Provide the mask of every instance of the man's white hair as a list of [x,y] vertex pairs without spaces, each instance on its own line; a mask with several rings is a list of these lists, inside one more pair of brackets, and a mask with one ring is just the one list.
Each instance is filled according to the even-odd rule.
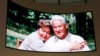
[[62,23],[66,24],[67,23],[64,17],[60,15],[53,15],[51,18],[50,23],[52,26],[52,21],[55,20],[61,20],[62,22]]

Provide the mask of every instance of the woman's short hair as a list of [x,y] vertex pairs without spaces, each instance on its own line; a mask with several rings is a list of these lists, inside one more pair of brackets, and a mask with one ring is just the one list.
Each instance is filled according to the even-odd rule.
[[40,19],[37,24],[37,29],[41,28],[42,27],[49,27],[52,34],[53,32],[53,30],[50,24],[50,20],[46,19]]
[[48,26],[49,28],[50,24],[50,20],[46,19],[40,19],[37,24],[38,28]]

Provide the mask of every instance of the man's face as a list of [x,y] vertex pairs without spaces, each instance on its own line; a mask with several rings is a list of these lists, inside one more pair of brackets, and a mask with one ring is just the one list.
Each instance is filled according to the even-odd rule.
[[48,27],[42,27],[38,30],[41,40],[46,41],[50,38],[50,28]]
[[[62,21],[58,20],[54,20],[52,21],[52,25],[55,35],[60,39],[64,39],[66,35],[67,31],[66,33],[66,23],[65,25]],[[68,28],[68,27],[67,26],[67,28]]]

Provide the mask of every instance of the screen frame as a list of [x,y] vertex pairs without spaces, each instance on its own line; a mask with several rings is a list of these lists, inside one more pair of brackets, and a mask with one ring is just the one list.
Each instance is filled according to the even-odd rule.
[[[2,26],[0,27],[2,30],[0,31],[0,35],[2,36],[2,38],[0,38],[1,43],[0,44],[1,44],[0,48],[3,49],[4,51],[2,51],[0,55],[8,56],[7,55],[13,56],[13,55],[19,55],[19,56],[22,56],[20,54],[28,55],[29,56],[29,55],[37,55],[40,56],[40,55],[56,55],[59,56],[59,55],[74,55],[75,56],[76,55],[77,56],[77,55],[81,55],[81,56],[88,56],[88,55],[91,55],[91,56],[94,55],[95,56],[95,55],[99,55],[99,51],[100,51],[100,49],[99,49],[99,31],[98,30],[99,30],[99,27],[97,22],[99,22],[99,20],[97,18],[99,18],[99,14],[98,11],[96,11],[96,9],[90,8],[90,6],[92,6],[92,5],[89,4],[88,6],[84,6],[84,4],[83,5],[81,5],[79,7],[76,6],[74,8],[76,7],[76,9],[82,6],[84,6],[85,7],[85,10],[84,10],[84,8],[81,9],[81,10],[78,11],[78,10],[72,9],[72,10],[65,10],[65,9],[67,9],[68,7],[65,8],[64,11],[62,11],[60,9],[56,11],[54,9],[50,9],[51,6],[46,8],[48,8],[51,10],[53,10],[52,12],[54,11],[56,12],[59,11],[58,13],[69,12],[70,13],[70,12],[79,12],[80,11],[81,12],[82,11],[92,10],[95,13],[93,14],[94,15],[93,18],[94,18],[94,25],[95,25],[96,43],[97,44],[97,51],[94,51],[94,52],[84,52],[84,53],[36,53],[36,52],[33,53],[32,51],[30,54],[29,52],[19,51],[18,50],[12,50],[4,47],[5,46],[5,41],[4,41],[6,39],[4,38],[5,37],[5,32],[7,31],[5,29],[6,29],[6,13],[8,12],[6,10],[7,10],[7,1],[6,0],[2,0],[0,4],[3,4],[5,8],[2,8],[2,6],[0,6],[2,9],[1,9],[2,11],[1,11],[2,12],[0,17],[0,20],[3,24],[0,24]],[[58,8],[64,8],[63,6]],[[94,8],[97,5],[93,6]],[[45,9],[43,10],[44,11],[48,9]],[[2,21],[1,18],[3,18]],[[73,8],[73,6],[71,8]],[[16,54],[17,52],[18,54]],[[29,3],[28,6],[29,6]],[[2,3],[2,2],[4,2]],[[37,6],[39,6],[37,5]],[[39,8],[38,9],[39,10]],[[2,16],[2,15],[4,15]],[[14,53],[12,54],[12,53]],[[24,4],[25,4],[25,3]],[[93,3],[94,4],[94,3]],[[34,5],[35,6],[35,5]],[[70,6],[69,6],[70,7]],[[63,10],[63,9],[62,9]],[[6,54],[5,54],[6,53]]]

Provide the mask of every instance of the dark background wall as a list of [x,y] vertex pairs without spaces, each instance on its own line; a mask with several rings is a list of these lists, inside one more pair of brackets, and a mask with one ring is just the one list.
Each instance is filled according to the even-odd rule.
[[100,50],[99,46],[100,48],[99,41],[100,37],[99,39],[99,32],[100,34],[99,29],[100,29],[99,24],[100,24],[99,19],[100,18],[99,15],[100,10],[99,6],[100,8],[99,0],[91,0],[91,1],[89,0],[87,3],[81,2],[66,4],[64,4],[59,6],[56,4],[51,4],[53,5],[49,4],[45,5],[47,4],[41,4],[32,2],[32,0],[13,0],[14,2],[22,6],[36,10],[45,12],[49,12],[62,13],[70,13],[89,11],[93,11],[94,26],[95,31],[96,45],[96,49],[97,47],[96,51],[92,52],[86,52],[72,53],[47,53],[33,52],[29,52],[16,50],[7,48],[5,48],[5,37],[6,33],[5,35],[6,31],[6,23],[7,9],[7,0],[0,0],[0,51],[1,49],[0,54],[0,56],[52,56],[50,55],[57,56],[62,56],[60,55],[67,56],[99,56],[100,54]]

